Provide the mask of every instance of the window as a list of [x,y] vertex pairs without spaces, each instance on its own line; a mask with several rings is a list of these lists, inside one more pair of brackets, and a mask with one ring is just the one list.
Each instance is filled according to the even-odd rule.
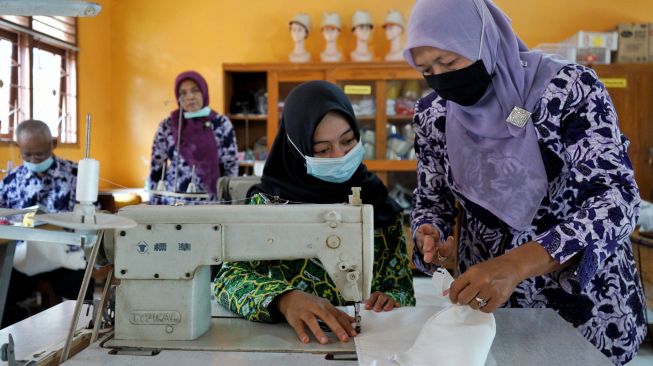
[[36,16],[32,17],[0,16],[0,140],[9,141],[15,139],[15,128],[19,122],[31,118],[44,121],[50,128],[53,136],[58,137],[61,143],[77,143],[76,53],[76,19],[72,17],[56,17]]
[[9,34],[0,33],[0,138],[9,138],[10,127],[14,122],[16,103],[16,94],[14,86],[16,85],[15,68],[16,40]]

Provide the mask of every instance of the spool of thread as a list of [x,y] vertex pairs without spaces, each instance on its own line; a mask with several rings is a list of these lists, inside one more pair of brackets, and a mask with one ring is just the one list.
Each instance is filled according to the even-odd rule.
[[99,180],[99,162],[94,159],[87,158],[80,160],[78,167],[77,183],[76,190],[76,200],[81,203],[91,204],[97,201]]

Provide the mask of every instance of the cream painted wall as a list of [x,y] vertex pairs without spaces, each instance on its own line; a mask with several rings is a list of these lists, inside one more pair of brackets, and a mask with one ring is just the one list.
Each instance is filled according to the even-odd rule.
[[[147,175],[151,144],[156,125],[174,108],[173,79],[182,70],[195,69],[205,76],[209,84],[212,108],[222,110],[222,63],[245,62],[284,62],[292,47],[286,22],[298,11],[309,12],[313,21],[313,30],[307,42],[307,48],[316,57],[324,45],[319,29],[321,14],[326,11],[337,11],[342,17],[344,25],[340,46],[345,55],[350,52],[354,44],[350,30],[351,16],[356,9],[370,10],[376,23],[381,23],[388,9],[397,8],[407,16],[412,2],[403,0],[332,0],[328,1],[264,0],[233,1],[221,0],[197,0],[182,2],[175,0],[104,0],[102,13],[97,18],[79,19],[79,94],[79,124],[83,127],[83,116],[88,110],[94,115],[93,155],[101,161],[102,176],[126,186],[142,186]],[[621,22],[634,21],[653,21],[653,0],[632,0],[625,2],[610,0],[496,0],[497,4],[503,8],[513,20],[515,29],[528,45],[564,39],[578,30],[607,30]],[[374,29],[374,51],[380,59],[388,47],[381,26]],[[60,155],[77,160],[83,154],[83,144],[79,146],[60,148]],[[8,158],[10,150],[4,145],[0,149],[0,165]]]

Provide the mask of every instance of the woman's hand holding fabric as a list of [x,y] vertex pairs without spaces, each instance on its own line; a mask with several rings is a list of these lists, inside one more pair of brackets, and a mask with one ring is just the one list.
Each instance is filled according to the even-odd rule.
[[467,304],[473,308],[488,312],[492,312],[508,300],[518,284],[525,279],[550,273],[573,264],[577,259],[571,260],[561,264],[551,257],[545,248],[534,240],[520,246],[504,254],[472,266],[452,283],[449,294],[452,303]]
[[356,332],[351,324],[355,322],[355,319],[344,312],[338,309],[327,300],[317,296],[298,290],[293,290],[280,295],[277,299],[277,307],[280,313],[284,315],[288,323],[292,326],[302,343],[309,343],[310,339],[306,332],[306,327],[308,327],[320,344],[328,344],[328,339],[320,327],[318,320],[326,324],[341,342],[348,342],[350,337],[356,336]]
[[379,291],[375,291],[365,303],[365,310],[372,310],[376,312],[386,311],[390,311],[401,306],[399,302],[394,300],[394,299],[383,292]]
[[471,267],[453,282],[449,290],[450,300],[454,303],[466,305],[484,312],[492,312],[507,301],[520,281],[515,265],[503,255],[477,264]]

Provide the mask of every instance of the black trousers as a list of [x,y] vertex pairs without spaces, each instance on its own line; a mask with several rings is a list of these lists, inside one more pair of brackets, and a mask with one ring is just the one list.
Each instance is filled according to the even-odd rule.
[[[53,271],[42,273],[32,276],[28,276],[14,269],[12,271],[2,322],[1,328],[4,328],[20,321],[32,315],[25,309],[17,304],[24,301],[34,292],[38,290],[37,286],[42,282],[49,283],[54,292],[55,296],[73,300],[77,299],[85,270],[73,270],[61,268]],[[93,300],[94,280],[91,278],[86,293],[85,300]],[[47,306],[37,311],[45,310]]]

